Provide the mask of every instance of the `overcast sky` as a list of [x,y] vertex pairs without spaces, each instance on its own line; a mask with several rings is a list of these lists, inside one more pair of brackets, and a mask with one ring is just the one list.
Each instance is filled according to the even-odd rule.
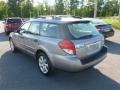
[[[46,1],[46,0],[32,0],[34,1],[34,5],[39,5],[37,4],[42,3]],[[53,5],[55,1],[56,0],[47,0],[48,4],[51,5]]]
[[[42,3],[46,1],[46,0],[33,0],[34,4],[35,5],[39,5],[37,4]],[[51,5],[53,5],[55,1],[56,0],[47,0],[48,4]],[[1,1],[5,1],[5,2],[9,0],[0,0]]]

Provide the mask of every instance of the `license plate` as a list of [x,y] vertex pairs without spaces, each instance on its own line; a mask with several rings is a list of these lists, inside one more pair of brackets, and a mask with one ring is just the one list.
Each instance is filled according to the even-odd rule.
[[100,50],[101,44],[100,42],[95,42],[95,43],[87,45],[88,55],[93,54]]
[[111,30],[110,26],[107,26],[102,29],[104,30],[102,31],[107,32]]
[[104,32],[106,32],[110,31],[110,29],[105,29]]

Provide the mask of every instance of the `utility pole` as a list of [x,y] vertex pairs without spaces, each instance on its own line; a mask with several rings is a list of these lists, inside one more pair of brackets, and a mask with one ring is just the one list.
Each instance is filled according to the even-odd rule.
[[21,18],[22,16],[22,1],[20,4],[21,8],[20,6],[21,10]]
[[38,18],[39,16],[39,6],[38,8]]
[[38,11],[38,16],[39,18],[39,13],[40,9],[39,11],[40,5],[39,1],[38,4],[38,9],[37,7]]
[[94,2],[94,18],[98,17],[97,16],[97,8],[98,0],[94,0],[95,4]]
[[8,7],[7,9],[7,3],[6,5],[6,17],[8,17],[8,9],[7,11]]
[[73,7],[74,8],[73,13],[75,17],[76,14],[76,9],[78,4],[79,6],[79,1],[78,0],[74,0]]
[[119,15],[118,16],[120,21],[120,0],[119,0],[118,4],[119,2]]
[[75,13],[76,9],[74,4],[74,11],[73,9],[74,13],[74,17],[75,15],[76,11]]
[[[5,13],[6,11],[6,17],[8,17],[8,4],[6,4],[6,8]],[[7,2],[9,1],[5,0],[6,3],[9,3]]]
[[30,4],[31,6],[31,0],[29,0],[29,18],[31,18],[31,9]]

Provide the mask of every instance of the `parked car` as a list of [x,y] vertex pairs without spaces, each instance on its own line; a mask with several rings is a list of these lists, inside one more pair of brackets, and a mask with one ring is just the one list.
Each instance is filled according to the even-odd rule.
[[5,19],[4,26],[5,33],[8,34],[13,31],[17,29],[21,26],[22,22],[23,22],[21,18],[15,17],[13,18],[9,18]]
[[91,25],[89,21],[85,20],[78,19],[74,18],[66,18],[60,17],[48,19],[47,17],[43,19],[42,18],[38,19],[31,20],[25,23],[16,31],[11,33],[9,37],[9,39],[11,50],[12,51],[14,52],[19,49],[33,56],[37,59],[39,68],[41,72],[45,75],[49,75],[55,68],[60,69],[67,71],[76,72],[86,68],[88,68],[93,66],[100,62],[105,58],[107,53],[107,49],[105,45],[104,44],[104,37]]
[[102,34],[104,34],[102,35],[106,38],[109,37],[114,36],[114,30],[112,26],[113,25],[111,25],[100,19],[94,18],[84,18],[82,19],[89,20],[93,25],[94,26],[95,26],[98,31]]

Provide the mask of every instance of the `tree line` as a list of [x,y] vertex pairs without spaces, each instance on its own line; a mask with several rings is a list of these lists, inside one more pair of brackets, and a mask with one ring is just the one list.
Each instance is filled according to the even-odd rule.
[[119,2],[120,0],[97,0],[97,2],[94,0],[55,0],[55,1],[54,5],[52,5],[48,4],[47,0],[42,0],[45,2],[41,3],[37,2],[38,5],[34,5],[33,3],[35,2],[32,0],[8,0],[7,2],[1,1],[0,2],[0,19],[2,19],[8,17],[21,17],[25,18],[36,17],[42,15],[74,15],[82,17],[93,17],[94,15],[95,4],[97,3],[97,16],[99,17],[112,16],[116,16],[118,15],[120,10],[119,11],[120,4]]

